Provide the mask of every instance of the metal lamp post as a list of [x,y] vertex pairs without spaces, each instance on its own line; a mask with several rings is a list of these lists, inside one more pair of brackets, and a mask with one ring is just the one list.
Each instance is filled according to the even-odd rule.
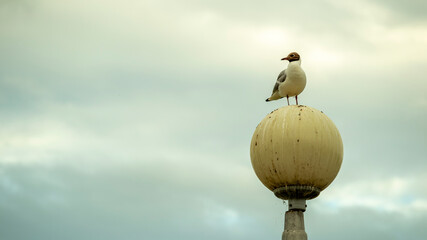
[[299,105],[293,105],[280,108],[267,115],[256,128],[251,141],[250,153],[252,165],[259,180],[279,198],[288,201],[288,210],[285,215],[285,228],[281,240],[303,240],[308,238],[305,231],[303,213],[306,209],[306,200],[315,198],[332,182],[339,172],[343,157],[343,146],[340,134],[333,122],[322,112],[311,107]]

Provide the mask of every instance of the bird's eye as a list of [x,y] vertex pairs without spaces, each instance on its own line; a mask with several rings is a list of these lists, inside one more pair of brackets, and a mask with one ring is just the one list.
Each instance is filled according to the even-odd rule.
[[296,56],[293,54],[289,56],[294,57]]

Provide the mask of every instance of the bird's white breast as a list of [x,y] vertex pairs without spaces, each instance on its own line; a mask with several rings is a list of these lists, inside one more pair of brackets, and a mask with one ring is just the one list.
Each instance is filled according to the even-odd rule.
[[290,97],[298,95],[303,91],[306,85],[306,77],[305,73],[301,67],[300,64],[302,63],[299,61],[294,61],[289,63],[288,67],[286,70],[286,79],[279,87],[279,93],[282,97],[286,97],[286,96]]

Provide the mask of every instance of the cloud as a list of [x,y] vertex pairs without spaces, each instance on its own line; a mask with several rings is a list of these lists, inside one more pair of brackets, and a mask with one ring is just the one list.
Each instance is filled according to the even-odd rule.
[[412,186],[416,185],[415,183],[424,179],[412,178],[400,178],[396,177],[389,179],[371,179],[356,181],[338,186],[322,200],[330,204],[331,208],[336,211],[343,208],[362,207],[372,209],[373,211],[397,214],[411,218],[425,215],[427,210],[423,194],[418,191]]
[[[263,236],[280,237],[283,226],[283,213],[286,207],[254,178],[251,169],[240,169],[232,165],[224,166],[220,164],[203,168],[193,167],[193,173],[184,173],[180,168],[181,162],[171,162],[168,166],[176,171],[152,171],[164,165],[160,162],[150,166],[129,165],[120,167],[104,169],[99,172],[84,173],[74,168],[57,166],[46,167],[38,165],[24,166],[2,165],[0,189],[2,196],[0,208],[4,216],[1,221],[2,237],[24,239],[31,236],[35,239],[57,238],[72,239],[78,238],[89,239],[115,239],[122,235],[132,240],[143,237],[157,237],[164,240],[172,234],[179,237],[194,238],[202,236],[208,239],[215,239],[219,237],[227,239],[241,238],[256,239]],[[305,214],[307,231],[310,237],[340,239],[345,236],[352,240],[362,236],[367,239],[375,239],[386,236],[399,238],[408,234],[416,238],[422,237],[425,233],[419,225],[425,218],[425,214],[412,210],[414,214],[405,213],[405,209],[394,211],[382,211],[391,198],[402,193],[401,180],[393,180],[390,185],[377,185],[373,187],[358,185],[348,186],[340,196],[327,189],[318,199],[308,201],[308,209]],[[376,194],[385,201],[375,206],[368,204],[369,192],[358,194],[358,189],[374,189]],[[17,227],[23,225],[32,232],[22,231]],[[351,195],[360,200],[351,204]],[[388,193],[388,186],[395,186],[391,194]],[[194,175],[197,169],[202,169],[202,173]],[[333,204],[338,200],[339,209]],[[335,190],[339,186],[330,186]],[[360,229],[366,230],[359,233]]]
[[405,4],[399,1],[390,1],[376,0],[378,1],[374,1],[378,5],[383,8],[385,8],[393,12],[393,14],[398,16],[400,17],[395,18],[401,21],[403,20],[404,23],[415,22],[421,22],[425,21],[425,15],[423,14],[421,9],[427,7],[427,4],[423,1],[418,0],[409,2]]
[[249,161],[249,142],[256,125],[270,111],[283,105],[285,101],[263,102],[270,93],[277,75],[286,65],[278,60],[292,50],[300,51],[309,83],[300,98],[302,103],[322,110],[335,122],[344,140],[344,162],[336,181],[316,199],[310,202],[306,215],[307,231],[312,238],[376,239],[380,238],[421,239],[427,235],[420,223],[425,222],[427,192],[423,191],[427,128],[424,123],[427,116],[425,54],[420,52],[427,42],[425,24],[417,10],[421,3],[408,3],[405,7],[396,2],[368,1],[271,2],[215,1],[127,1],[113,4],[98,0],[63,2],[43,0],[39,1],[3,1],[0,5],[0,51],[0,170],[0,210],[3,216],[0,225],[1,239],[118,239],[157,238],[252,239],[280,237],[283,226],[284,205],[256,179]]

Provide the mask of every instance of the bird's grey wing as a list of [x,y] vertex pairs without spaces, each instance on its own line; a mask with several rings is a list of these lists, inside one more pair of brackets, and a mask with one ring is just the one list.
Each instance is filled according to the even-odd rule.
[[277,80],[272,92],[274,93],[274,92],[278,91],[279,85],[285,81],[286,79],[286,69],[281,72],[280,73],[278,76]]

